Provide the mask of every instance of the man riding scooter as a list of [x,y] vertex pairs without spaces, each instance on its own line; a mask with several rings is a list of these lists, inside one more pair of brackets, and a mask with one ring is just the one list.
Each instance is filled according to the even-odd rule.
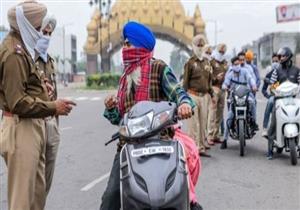
[[[277,69],[276,68],[272,74],[270,84],[278,83],[280,84],[286,81],[290,81],[291,82],[299,85],[300,83],[300,69],[294,66],[292,60],[293,54],[290,48],[286,47],[280,48],[277,54],[279,58],[280,62],[281,65]],[[268,132],[268,141],[269,139],[268,153],[267,155],[268,159],[272,159],[273,157],[272,145],[275,138],[276,130],[276,118],[274,105],[272,114],[271,123]]]
[[[110,96],[105,99],[105,103],[106,109],[104,115],[113,125],[118,125],[125,114],[137,103],[141,101],[152,101],[156,102],[163,101],[168,101],[175,102],[178,107],[178,114],[181,119],[186,119],[192,116],[192,108],[196,105],[178,83],[176,78],[172,71],[163,61],[159,60],[153,59],[153,50],[155,46],[155,38],[151,30],[142,24],[135,22],[128,22],[123,29],[123,36],[124,40],[122,54],[125,69],[119,84],[118,97]],[[121,205],[120,200],[120,151],[126,142],[120,140],[118,151],[115,157],[107,187],[103,195],[100,210],[120,210]],[[193,199],[190,206],[192,210],[200,210],[203,208]]]
[[[255,82],[251,76],[250,76],[248,71],[240,66],[239,57],[235,57],[231,59],[232,65],[229,70],[229,73],[225,76],[225,80],[222,86],[222,89],[228,91],[232,90],[236,85],[246,85],[250,88],[251,88],[253,92],[256,92],[257,90]],[[251,92],[250,97],[248,97],[248,102],[250,105],[250,110],[253,118],[255,122],[252,123],[256,123],[256,116],[255,101],[254,96]],[[221,149],[226,149],[227,147],[227,142],[229,134],[228,126],[225,126],[224,140],[222,144],[221,145]],[[224,122],[229,122],[229,126],[231,124],[234,117],[234,113],[233,113],[231,108],[229,108],[229,111],[227,115],[227,120]]]

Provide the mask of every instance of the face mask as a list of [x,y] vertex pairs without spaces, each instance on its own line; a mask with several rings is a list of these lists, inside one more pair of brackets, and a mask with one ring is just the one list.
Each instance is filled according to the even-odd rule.
[[240,72],[240,66],[238,65],[233,65],[232,68],[233,72],[238,73]]
[[246,63],[241,63],[242,68],[245,64]]
[[210,62],[212,59],[211,55],[210,55],[206,53],[205,54],[204,52],[203,57],[208,59]]
[[48,36],[43,35],[37,42],[35,49],[40,53],[40,56],[46,64],[47,61],[47,52],[49,45],[50,41],[50,37]]
[[203,59],[203,48],[201,47],[197,47],[199,46],[192,45],[193,51],[197,58],[201,60]]
[[225,60],[225,56],[218,51],[214,51],[213,56],[214,59],[220,62],[223,62]]
[[272,69],[278,69],[280,65],[278,62],[273,62],[271,65]]

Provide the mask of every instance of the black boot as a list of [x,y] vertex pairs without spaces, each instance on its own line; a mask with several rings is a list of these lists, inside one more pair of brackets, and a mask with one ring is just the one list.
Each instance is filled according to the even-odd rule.
[[227,140],[225,138],[220,147],[220,149],[227,149]]
[[190,206],[190,210],[203,210],[202,206],[198,203],[197,202],[193,203],[191,201]]

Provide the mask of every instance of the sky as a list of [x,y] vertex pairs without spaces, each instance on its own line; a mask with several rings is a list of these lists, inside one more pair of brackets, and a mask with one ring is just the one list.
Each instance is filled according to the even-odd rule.
[[[214,45],[215,39],[215,22],[217,22],[217,42],[227,43],[229,51],[234,48],[238,50],[244,45],[263,36],[264,33],[275,32],[300,32],[300,21],[294,22],[276,24],[276,14],[275,10],[278,5],[300,3],[300,0],[286,0],[282,1],[268,0],[181,0],[186,10],[186,14],[193,15],[195,6],[199,4],[203,19],[206,21],[206,32],[210,43]],[[47,5],[49,11],[57,17],[58,21],[58,26],[66,25],[66,33],[71,33],[77,35],[78,47],[79,55],[83,50],[82,48],[85,42],[87,34],[86,27],[95,8],[88,4],[89,0],[39,0]],[[156,56],[165,60],[168,62],[170,53],[173,48],[173,44],[163,41],[158,41],[155,52]],[[19,2],[19,0],[0,0],[0,25],[5,25],[8,29],[7,12],[9,8]],[[118,62],[121,59],[117,58]]]

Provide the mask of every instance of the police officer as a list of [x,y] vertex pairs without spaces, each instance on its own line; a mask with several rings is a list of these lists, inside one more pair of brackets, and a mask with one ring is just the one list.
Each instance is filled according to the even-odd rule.
[[[290,48],[286,47],[280,48],[277,54],[279,58],[280,64],[278,68],[274,70],[272,74],[270,83],[273,84],[278,82],[280,84],[288,80],[289,81],[296,84],[300,85],[300,69],[294,66],[292,60],[293,54]],[[272,159],[273,155],[272,148],[273,141],[275,138],[276,125],[275,106],[273,108],[273,112],[271,120],[271,123],[268,132],[269,141],[268,150],[268,159]]]
[[227,47],[224,43],[218,45],[212,56],[211,67],[212,65],[212,82],[214,93],[214,103],[210,103],[209,115],[210,115],[209,119],[210,119],[209,123],[208,136],[208,144],[213,145],[215,144],[213,143],[221,143],[220,139],[219,138],[219,130],[223,117],[224,108],[225,102],[225,93],[222,89],[221,87],[224,81],[225,75],[227,71],[228,67],[227,60],[226,62],[225,55]]
[[6,162],[8,174],[8,206],[9,210],[43,210],[45,205],[46,196],[45,175],[45,148],[46,144],[45,121],[46,117],[57,115],[68,115],[72,109],[73,101],[59,99],[51,102],[48,96],[46,85],[42,79],[42,73],[35,58],[36,51],[35,48],[37,41],[43,36],[40,32],[42,21],[46,14],[47,10],[44,5],[35,1],[26,1],[8,10],[8,19],[11,30],[0,46],[0,107],[3,113],[1,125],[0,146],[0,152]]
[[[37,41],[36,49],[38,53],[37,54],[37,59],[39,63],[39,67],[42,72],[44,72],[43,79],[48,91],[48,95],[51,101],[57,100],[57,95],[56,74],[54,66],[54,60],[47,52],[48,46],[49,48],[50,38],[56,26],[56,18],[52,15],[47,15],[43,20],[41,30],[43,34],[42,38]],[[46,124],[46,136],[47,134],[46,153],[45,155],[46,159],[45,167],[46,193],[48,194],[51,186],[55,167],[55,163],[59,144],[60,140],[60,136],[58,130],[58,118],[55,116],[52,116],[45,118]]]
[[194,55],[187,62],[184,67],[183,88],[186,90],[196,103],[197,106],[194,110],[195,114],[192,118],[188,119],[188,132],[189,136],[196,140],[197,145],[199,148],[199,152],[200,156],[209,157],[211,156],[205,152],[210,147],[206,144],[205,139],[206,137],[205,130],[207,126],[208,111],[209,101],[213,95],[213,91],[211,83],[212,79],[212,70],[210,62],[207,58],[203,57],[204,52],[205,40],[202,35],[198,35],[193,38],[192,44]]

